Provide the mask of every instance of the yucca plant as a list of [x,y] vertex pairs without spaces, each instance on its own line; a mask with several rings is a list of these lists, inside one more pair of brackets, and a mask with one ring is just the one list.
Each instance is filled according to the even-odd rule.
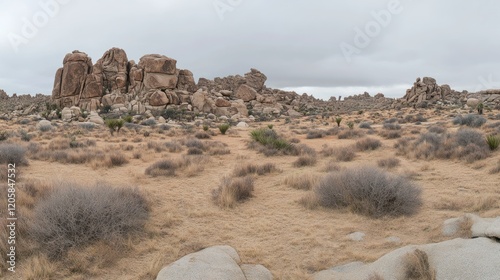
[[230,127],[230,124],[226,123],[224,124],[222,124],[218,126],[219,130],[220,130],[221,134],[225,135],[227,131]]
[[337,122],[338,127],[339,127],[342,120],[342,117],[336,117],[335,120],[336,124]]
[[495,150],[499,147],[500,143],[500,137],[496,135],[489,135],[486,137],[486,141],[490,149],[491,150]]

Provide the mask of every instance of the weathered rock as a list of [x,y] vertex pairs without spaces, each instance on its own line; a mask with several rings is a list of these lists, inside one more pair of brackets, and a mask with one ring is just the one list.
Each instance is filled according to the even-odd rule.
[[[86,75],[90,73],[92,66],[91,58],[85,53],[77,51],[75,51],[70,54],[66,55],[63,61],[63,67],[61,75],[60,88],[60,92],[55,94],[61,97],[76,96],[80,94],[81,90],[85,83]],[[56,80],[58,77],[57,72],[56,74]],[[55,84],[59,82],[60,81],[55,81]]]
[[350,234],[346,237],[353,241],[363,241],[365,236],[365,233],[361,232],[355,232]]
[[240,122],[235,126],[241,128],[246,128],[250,126],[245,122],[241,121],[243,122]]
[[210,99],[207,92],[200,89],[195,93],[191,96],[191,103],[195,111],[206,113],[208,113],[212,112],[213,107],[211,103],[214,102],[210,100]]
[[183,90],[194,93],[198,89],[192,72],[188,70],[180,70],[179,73],[178,80],[177,89],[182,90]]
[[144,82],[143,82],[146,89],[175,89],[177,85],[178,80],[178,76],[176,75],[165,74],[159,73],[152,73],[146,72],[144,78]]
[[71,109],[67,107],[64,107],[61,111],[61,119],[64,121],[70,121],[73,117],[73,113]]
[[110,93],[116,90],[123,94],[128,92],[128,73],[127,69],[128,65],[128,59],[126,54],[124,50],[119,48],[112,48],[104,53],[104,55],[98,60],[94,66],[93,73],[96,77],[101,77],[104,93]]
[[215,105],[218,107],[229,107],[231,106],[231,102],[222,98],[218,98],[215,102]]
[[139,68],[143,69],[145,73],[157,73],[173,75],[176,74],[176,69],[177,71],[176,65],[177,61],[176,60],[163,55],[155,54],[148,54],[140,58],[138,65]]
[[234,249],[228,246],[214,246],[198,252],[190,254],[184,257],[162,269],[155,280],[177,280],[213,279],[224,280],[245,280],[246,278],[238,264],[240,261],[238,254]]
[[245,85],[242,85],[236,90],[235,97],[239,99],[241,99],[246,102],[257,99],[256,98],[257,94],[256,90],[249,86],[244,84]]
[[38,130],[50,130],[52,127],[52,125],[50,121],[46,120],[42,120],[38,122],[36,126]]
[[98,112],[90,112],[90,113],[89,117],[88,122],[90,122],[95,124],[104,125],[104,120],[96,113]]
[[0,89],[0,100],[4,99],[8,99],[9,97],[5,91]]
[[[385,255],[376,261],[372,263],[364,265],[357,263],[351,266],[344,266],[340,269],[336,268],[319,272],[314,275],[313,279],[319,280],[368,279],[372,278],[376,275],[382,279],[407,279],[407,270],[422,264],[426,271],[430,272],[435,271],[436,279],[497,279],[500,274],[500,243],[488,238],[481,237],[474,239],[456,239],[439,243],[403,247]],[[414,258],[417,262],[409,261]]]
[[259,92],[263,89],[265,82],[268,78],[262,73],[258,70],[252,68],[250,72],[245,74],[246,84],[254,89]]
[[245,264],[240,266],[247,280],[272,280],[273,278],[272,274],[268,269],[261,265],[251,265]]
[[169,103],[169,99],[166,94],[166,93],[160,90],[157,90],[150,96],[149,103],[152,106],[164,106],[168,104]]
[[471,98],[467,99],[467,106],[471,107],[472,108],[476,108],[477,106],[480,102],[480,100],[476,98]]

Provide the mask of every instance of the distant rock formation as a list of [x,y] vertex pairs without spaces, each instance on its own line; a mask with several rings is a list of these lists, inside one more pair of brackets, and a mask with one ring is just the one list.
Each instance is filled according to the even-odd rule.
[[418,107],[426,107],[430,104],[434,104],[439,103],[443,104],[447,103],[452,104],[461,104],[461,102],[466,101],[468,91],[459,92],[452,90],[450,86],[445,84],[441,86],[437,84],[435,79],[430,77],[424,77],[423,79],[417,78],[412,88],[407,90],[405,96],[401,99],[408,105]]
[[0,100],[3,99],[8,99],[9,97],[5,91],[1,89],[0,90]]
[[298,93],[266,88],[265,84],[267,77],[256,69],[252,69],[243,76],[237,75],[212,80],[200,78],[197,85],[191,71],[176,68],[177,61],[164,55],[154,54],[143,55],[137,64],[133,60],[129,60],[124,50],[117,48],[111,48],[93,66],[91,58],[85,53],[76,50],[66,55],[63,61],[63,67],[57,70],[52,95],[53,101],[59,108],[77,106],[86,111],[95,111],[104,106],[108,106],[117,111],[141,114],[148,110],[162,110],[168,108],[180,108],[197,113],[212,113],[218,115],[247,117],[249,113],[256,114],[279,115],[286,114],[290,111],[293,115],[307,108],[317,106],[321,107],[317,99],[307,95],[298,95]]

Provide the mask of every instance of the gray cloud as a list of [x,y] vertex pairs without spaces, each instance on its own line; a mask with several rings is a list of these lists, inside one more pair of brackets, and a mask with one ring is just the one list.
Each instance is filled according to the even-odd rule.
[[[376,91],[394,97],[403,97],[405,86],[409,87],[417,76],[433,76],[440,83],[446,83],[457,89],[477,90],[486,87],[500,87],[499,55],[500,39],[496,34],[499,26],[496,19],[500,3],[492,0],[483,1],[479,4],[468,1],[395,0],[335,1],[318,0],[313,3],[304,1],[214,0],[162,1],[158,0],[134,1],[31,0],[1,3],[0,16],[0,87],[11,93],[43,93],[50,94],[56,69],[61,66],[65,54],[76,49],[87,52],[95,62],[108,49],[115,46],[125,49],[130,59],[138,60],[143,54],[160,53],[178,59],[178,67],[192,70],[197,78],[243,74],[253,67],[259,69],[268,76],[267,86],[310,91],[317,97],[328,99],[329,95],[334,96]],[[21,35],[27,20],[33,22],[36,16],[45,11],[39,4],[60,1],[59,8],[25,43],[20,44],[16,53],[9,40],[9,34]],[[391,14],[387,24],[379,24],[379,30],[373,29],[374,13],[379,15],[395,2],[402,10],[396,14]],[[363,47],[356,45],[356,30],[375,33]],[[359,50],[347,61],[340,47],[343,42]],[[219,4],[231,8],[222,13],[214,8],[214,3]]]

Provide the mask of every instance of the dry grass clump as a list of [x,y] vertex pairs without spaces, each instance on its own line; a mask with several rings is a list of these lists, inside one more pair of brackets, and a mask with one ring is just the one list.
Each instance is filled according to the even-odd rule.
[[400,165],[400,161],[398,158],[392,157],[390,158],[381,159],[377,161],[377,165],[382,168],[392,169]]
[[333,151],[333,155],[337,161],[346,162],[352,161],[356,156],[356,154],[353,148],[349,146],[347,146],[345,147],[335,148]]
[[347,130],[343,130],[337,135],[338,139],[353,139],[358,138],[364,136],[365,133],[361,130],[355,129],[345,129]]
[[377,148],[381,147],[382,144],[380,140],[367,137],[357,141],[355,145],[356,145],[357,150],[362,151],[372,150],[376,150]]
[[371,129],[371,124],[373,123],[365,121],[363,122],[361,122],[358,126],[359,128],[364,129]]
[[316,156],[304,155],[306,156],[300,156],[293,164],[294,168],[295,167],[313,166],[317,163],[317,159]]
[[338,171],[342,168],[341,167],[337,162],[332,161],[328,161],[322,169],[322,172],[331,172]]
[[192,148],[188,148],[187,154],[190,155],[199,155],[203,154],[203,150],[200,149],[195,147],[190,147]]
[[210,139],[211,137],[208,133],[204,132],[197,132],[195,135],[196,138],[199,139]]
[[25,156],[26,152],[25,148],[17,144],[5,143],[1,143],[0,146],[0,164],[5,164],[28,165],[28,162]]
[[400,130],[395,130],[383,129],[385,130],[381,130],[379,133],[380,136],[385,138],[386,139],[396,139],[401,137],[402,135]]
[[444,198],[434,205],[434,208],[440,210],[446,210],[466,212],[473,213],[478,213],[488,211],[500,207],[500,204],[497,196],[485,195],[480,197],[474,196],[467,196],[452,198]]
[[319,177],[318,176],[308,173],[306,174],[295,174],[290,176],[285,179],[284,183],[288,186],[295,189],[302,190],[309,190],[313,188],[319,181]]
[[172,160],[168,159],[164,159],[156,162],[150,166],[145,170],[145,174],[153,177],[162,176],[173,176],[175,175],[175,171],[179,168],[179,164],[176,162]]
[[108,166],[110,167],[121,166],[129,162],[129,161],[123,154],[116,152],[114,153],[113,153],[108,156],[109,162]]
[[498,161],[495,167],[494,167],[488,172],[491,174],[496,174],[500,173],[500,161]]
[[209,158],[203,155],[186,155],[174,160],[172,159],[163,159],[158,161],[151,165],[145,170],[145,174],[153,177],[164,176],[175,176],[177,171],[181,170],[185,170],[188,176],[194,176],[199,174],[204,169],[203,166],[205,163],[209,162]]
[[254,180],[250,175],[245,177],[239,178],[224,177],[221,182],[218,188],[213,190],[212,195],[213,202],[223,208],[230,208],[234,207],[237,203],[251,197],[254,189]]
[[366,167],[345,169],[338,172],[329,174],[322,179],[314,190],[319,205],[330,208],[348,208],[350,211],[372,217],[411,215],[416,213],[422,204],[421,199],[421,189],[405,177],[398,176],[389,174],[378,168]]
[[116,188],[104,183],[98,183],[93,186],[81,186],[72,182],[63,182],[56,186],[52,192],[45,198],[38,202],[33,210],[33,218],[29,229],[30,235],[38,244],[42,252],[46,253],[50,258],[60,259],[69,248],[84,246],[98,241],[115,242],[123,242],[129,235],[141,232],[149,216],[149,207],[145,197],[138,189],[124,188]]
[[159,153],[164,151],[166,147],[160,143],[158,142],[152,141],[148,141],[147,144],[147,149],[152,149],[156,152]]
[[182,144],[177,141],[168,141],[170,142],[165,142],[164,145],[170,153],[178,153],[183,151],[183,149]]
[[428,132],[432,133],[441,134],[442,134],[446,132],[446,128],[438,125],[433,125],[427,128]]
[[250,174],[264,175],[267,174],[274,172],[278,170],[275,165],[275,164],[271,163],[267,163],[265,164],[259,165],[251,164],[247,164],[239,166],[234,169],[233,174],[236,177],[244,177]]
[[414,252],[408,253],[404,256],[405,270],[405,279],[412,280],[436,280],[436,271],[431,266],[429,262],[429,258],[425,252],[418,249],[417,248]]

